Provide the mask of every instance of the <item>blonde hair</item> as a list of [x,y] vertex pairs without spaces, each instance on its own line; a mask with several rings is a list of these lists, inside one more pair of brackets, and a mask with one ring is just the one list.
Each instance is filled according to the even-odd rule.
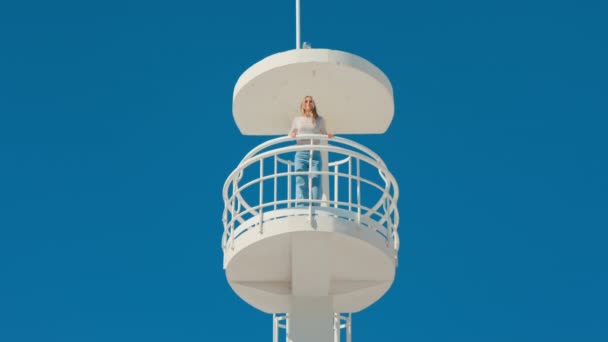
[[304,104],[306,99],[309,98],[311,99],[313,104],[312,113],[313,119],[312,117],[313,124],[316,124],[317,120],[319,116],[317,112],[317,107],[312,96],[306,95],[303,99],[300,106],[300,110],[301,114],[304,114],[304,108],[303,110]]

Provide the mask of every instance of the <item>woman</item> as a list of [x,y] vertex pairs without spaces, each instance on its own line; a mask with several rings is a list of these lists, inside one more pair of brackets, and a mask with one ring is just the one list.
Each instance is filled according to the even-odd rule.
[[[293,119],[291,130],[288,136],[295,137],[302,134],[326,134],[329,138],[333,138],[333,134],[327,132],[324,119],[318,115],[316,106],[311,96],[305,96],[300,106],[301,115]],[[316,150],[312,152],[312,159],[310,154],[312,150],[301,150],[296,152],[294,160],[295,172],[316,171],[320,171],[322,163],[320,151]],[[308,175],[301,174],[296,176],[296,203],[299,205],[305,205],[301,201],[309,198]],[[313,173],[311,177],[311,193],[310,199],[315,200],[321,199],[322,192],[321,185],[321,176],[317,173]],[[297,141],[297,145],[312,144],[318,144],[319,140],[301,139]],[[314,206],[320,203],[313,203]]]

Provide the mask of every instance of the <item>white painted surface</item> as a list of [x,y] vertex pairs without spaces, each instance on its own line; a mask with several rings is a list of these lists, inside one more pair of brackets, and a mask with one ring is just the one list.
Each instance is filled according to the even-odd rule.
[[235,85],[233,96],[233,117],[242,134],[249,135],[282,135],[288,133],[293,117],[299,115],[299,108],[302,98],[307,95],[313,96],[321,115],[326,119],[328,131],[338,134],[362,134],[383,133],[388,129],[394,114],[393,90],[390,81],[380,69],[361,57],[342,51],[323,49],[295,49],[272,55],[258,62],[244,72]]
[[291,234],[291,290],[292,296],[300,297],[303,296],[311,297],[318,296],[327,296],[330,292],[331,266],[332,254],[330,250],[330,238],[325,234]]
[[332,302],[330,296],[294,296],[291,300],[291,306],[289,312],[289,328],[287,332],[287,342],[334,342],[334,313],[332,310]]
[[[332,312],[357,312],[369,306],[382,296],[391,286],[395,273],[395,250],[386,246],[386,240],[376,232],[359,226],[355,222],[323,214],[331,208],[320,208],[315,210],[312,222],[307,221],[308,209],[293,209],[294,215],[265,222],[263,235],[254,229],[247,230],[235,242],[233,248],[225,249],[225,266],[227,279],[234,291],[245,301],[260,310],[268,313],[289,312],[293,296],[330,296],[332,300]],[[294,214],[299,211],[302,216]]]

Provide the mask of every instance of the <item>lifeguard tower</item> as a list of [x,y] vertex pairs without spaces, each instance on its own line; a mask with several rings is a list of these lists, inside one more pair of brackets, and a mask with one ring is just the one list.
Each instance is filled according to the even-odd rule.
[[[399,245],[397,230],[399,219],[397,203],[399,193],[397,183],[380,156],[357,142],[336,136],[309,135],[292,138],[287,136],[292,119],[299,114],[299,105],[305,95],[312,95],[329,130],[337,134],[381,134],[387,130],[395,113],[391,83],[382,71],[365,59],[346,52],[324,49],[294,49],[269,56],[247,69],[236,83],[233,96],[233,117],[242,134],[278,136],[252,149],[228,176],[223,189],[224,202],[222,247],[224,254],[224,267],[229,284],[239,297],[259,310],[273,315],[273,342],[285,339],[289,342],[329,342],[352,341],[352,314],[362,310],[374,303],[390,288],[394,279]],[[319,201],[311,201],[305,206],[296,206],[293,156],[294,152],[303,149],[321,150],[324,162],[321,171],[323,196]],[[317,145],[295,145],[295,139],[314,139],[323,142]],[[311,178],[314,170],[299,173]],[[298,28],[296,46],[300,46]]]

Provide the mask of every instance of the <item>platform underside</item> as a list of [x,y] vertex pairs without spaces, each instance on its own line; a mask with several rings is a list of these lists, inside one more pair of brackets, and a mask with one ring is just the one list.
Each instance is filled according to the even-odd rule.
[[244,300],[258,309],[268,313],[289,312],[293,297],[298,296],[322,297],[327,295],[331,298],[334,312],[358,312],[378,300],[390,287],[394,279],[396,259],[394,249],[388,247],[385,238],[372,228],[362,226],[353,221],[330,215],[315,214],[310,221],[306,209],[301,209],[301,215],[282,217],[264,222],[262,227],[256,226],[245,231],[225,250],[225,268],[228,281],[235,292]]

